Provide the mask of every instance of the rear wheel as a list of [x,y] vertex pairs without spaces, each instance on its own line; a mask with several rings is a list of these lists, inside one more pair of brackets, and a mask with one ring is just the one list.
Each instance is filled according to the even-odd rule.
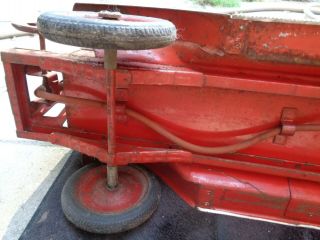
[[125,231],[136,227],[146,221],[156,209],[158,205],[160,197],[160,186],[158,181],[155,176],[141,167],[131,166],[119,167],[119,182],[117,188],[112,190],[108,189],[106,179],[107,173],[107,169],[105,165],[91,164],[80,169],[71,176],[67,181],[62,191],[61,200],[63,212],[68,220],[78,227],[86,231],[97,233],[116,233]]

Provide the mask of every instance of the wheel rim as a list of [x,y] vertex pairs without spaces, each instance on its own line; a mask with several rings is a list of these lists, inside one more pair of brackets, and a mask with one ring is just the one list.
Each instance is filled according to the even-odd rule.
[[124,167],[119,168],[119,183],[116,189],[112,190],[108,189],[106,183],[107,169],[104,165],[94,168],[93,168],[86,172],[77,179],[75,189],[75,196],[79,201],[82,206],[92,212],[100,214],[115,214],[124,212],[136,206],[144,196],[148,188],[148,181],[143,172],[136,168]]

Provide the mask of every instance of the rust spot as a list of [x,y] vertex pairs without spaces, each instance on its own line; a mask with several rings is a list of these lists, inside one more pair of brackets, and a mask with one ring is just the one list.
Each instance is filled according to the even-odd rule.
[[[297,54],[289,53],[276,54],[274,53],[259,53],[252,49],[248,49],[245,55],[249,58],[254,60],[265,61],[277,62],[284,63],[298,64],[309,65],[319,66],[320,64],[320,60],[309,57],[303,56],[304,55],[298,56]],[[268,45],[264,45],[264,47],[269,48]]]
[[225,38],[223,45],[223,48],[227,53],[232,54],[241,54],[244,50],[246,47],[247,43],[247,27],[249,23],[247,22],[248,23],[241,21],[232,21],[234,22],[230,22],[228,31]]

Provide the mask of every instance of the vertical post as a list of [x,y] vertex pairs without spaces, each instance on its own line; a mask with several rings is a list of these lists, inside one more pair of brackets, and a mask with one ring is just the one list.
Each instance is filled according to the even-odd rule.
[[38,36],[39,36],[40,50],[45,50],[46,49],[45,40],[45,39],[39,32]]
[[107,105],[107,120],[108,140],[107,173],[107,184],[109,189],[113,189],[117,186],[118,182],[118,174],[117,167],[113,166],[115,154],[115,136],[116,138],[115,131],[115,92],[116,86],[114,72],[117,66],[117,49],[104,49],[104,66],[106,74],[106,83]]
[[[47,92],[52,92],[49,86],[48,80],[46,76],[45,76],[47,72],[46,70],[42,70],[42,76],[43,74],[42,80],[43,78],[42,84],[45,88]],[[46,50],[45,39],[40,33],[38,33],[40,46],[40,50]]]

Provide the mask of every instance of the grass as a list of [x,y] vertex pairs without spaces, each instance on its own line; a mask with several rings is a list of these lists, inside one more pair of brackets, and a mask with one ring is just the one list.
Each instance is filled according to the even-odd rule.
[[241,0],[193,0],[195,3],[203,6],[207,5],[212,6],[231,7],[239,7],[240,5]]

